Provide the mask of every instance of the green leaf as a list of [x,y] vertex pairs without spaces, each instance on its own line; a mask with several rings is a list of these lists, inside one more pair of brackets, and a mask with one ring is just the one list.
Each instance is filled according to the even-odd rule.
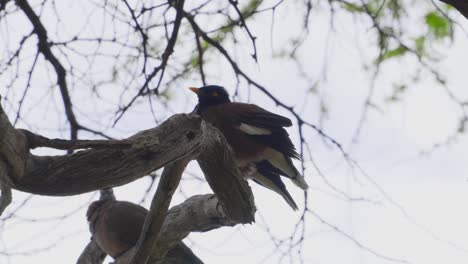
[[418,57],[422,57],[424,55],[425,51],[425,44],[426,38],[425,36],[421,36],[415,39],[414,38],[415,50],[418,56]]
[[191,61],[191,66],[194,68],[198,66],[199,62],[199,56],[194,56]]
[[361,6],[363,5],[359,5],[352,3],[346,2],[342,2],[344,8],[349,11],[352,12],[366,12],[365,7]]
[[383,59],[386,59],[399,56],[401,56],[408,50],[403,46],[399,46],[398,48],[391,50],[388,51],[383,54]]
[[451,23],[447,18],[441,15],[437,12],[433,11],[428,13],[425,16],[425,21],[428,27],[430,33],[435,37],[439,39],[447,37],[451,37],[452,34]]
[[398,0],[389,0],[386,5],[391,14],[393,18],[397,19],[401,17],[402,13],[404,13],[405,10],[403,10]]
[[402,56],[407,52],[407,48],[403,46],[400,45],[400,46],[394,49],[390,50],[388,50],[377,59],[376,63],[379,63],[385,60],[396,57]]

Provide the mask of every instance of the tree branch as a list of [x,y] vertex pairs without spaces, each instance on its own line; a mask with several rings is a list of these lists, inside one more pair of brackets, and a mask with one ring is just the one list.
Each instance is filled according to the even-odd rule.
[[119,149],[128,148],[132,146],[132,141],[128,140],[72,140],[54,139],[50,139],[46,137],[33,133],[30,131],[22,129],[17,130],[23,132],[27,138],[29,144],[28,148],[33,149],[39,147],[45,147],[63,150],[79,149],[94,148],[115,148]]
[[97,244],[94,240],[91,240],[84,250],[83,251],[79,258],[77,262],[77,264],[102,264],[107,255]]
[[136,95],[130,100],[128,104],[119,110],[118,115],[114,121],[114,125],[116,124],[136,100],[139,96],[143,95],[144,91],[148,89],[148,86],[152,79],[161,71],[158,83],[154,90],[157,95],[158,89],[162,80],[168,62],[170,57],[174,51],[174,49],[177,39],[183,16],[183,7],[185,0],[172,0],[173,6],[176,10],[176,15],[172,32],[165,49],[161,57],[161,63],[156,67],[153,70],[146,79],[145,82]]
[[[7,207],[11,204],[12,198],[12,192],[11,187],[10,187],[5,183],[0,180],[0,194],[1,192],[0,199],[0,216],[1,216]],[[0,169],[0,178],[1,180],[4,176],[5,175],[1,175],[6,172],[6,170],[2,170],[1,166]]]
[[[182,203],[171,208],[166,215],[160,234],[156,242],[156,246],[153,252],[149,264],[157,263],[158,264],[165,263],[165,257],[167,258],[169,253],[178,243],[192,232],[205,232],[222,227],[229,226],[233,226],[242,223],[229,218],[220,202],[216,196],[211,194],[193,196]],[[127,264],[134,254],[135,248],[133,248],[117,259],[115,264]]]
[[129,263],[142,264],[148,263],[152,253],[155,252],[155,247],[156,241],[159,236],[167,211],[173,195],[180,181],[183,172],[189,160],[187,159],[182,159],[166,167],[163,172],[155,194],[152,201],[150,210],[145,220],[145,223],[138,242],[136,246],[136,252],[135,254]]
[[37,35],[38,39],[38,49],[44,56],[46,60],[50,62],[54,69],[56,73],[57,77],[57,82],[61,93],[66,115],[71,127],[71,139],[77,139],[77,132],[80,127],[74,114],[66,79],[66,74],[67,72],[63,66],[57,58],[53,53],[51,49],[51,45],[48,40],[47,30],[42,23],[40,19],[29,4],[27,0],[15,0],[17,5],[29,19],[33,27],[33,32]]
[[175,246],[171,249],[170,249],[165,258],[160,261],[156,262],[156,264],[203,264],[203,261],[202,261],[195,255],[191,249],[182,242],[181,242]]
[[29,153],[27,146],[27,141],[25,137],[22,133],[17,132],[10,122],[6,114],[0,104],[0,164],[1,170],[0,177],[0,181],[4,184],[11,186],[13,185],[13,179],[15,175],[23,175],[24,173]]
[[250,188],[247,182],[241,178],[241,174],[233,159],[231,148],[224,138],[213,126],[205,122],[202,124],[203,136],[202,149],[197,160],[211,188],[215,193],[229,218],[235,221],[243,223],[250,223],[255,221],[254,216],[255,212],[254,199]]
[[26,192],[37,194],[57,196],[72,195],[108,188],[125,184],[144,176],[186,155],[190,155],[194,158],[202,140],[202,132],[200,128],[201,120],[198,116],[182,114],[173,116],[155,128],[143,131],[125,140],[133,142],[132,147],[121,149],[91,149],[80,151],[70,155],[54,156],[36,156],[29,153],[27,137],[13,128],[1,110],[0,119],[0,156],[5,160],[10,172],[8,173],[14,188]]
[[258,62],[257,53],[256,41],[256,37],[254,36],[253,35],[248,27],[243,14],[239,8],[238,7],[238,0],[229,0],[229,2],[234,8],[239,17],[239,19],[241,22],[241,27],[244,27],[252,43],[253,47],[253,52],[251,55],[255,62]]
[[[13,129],[0,104],[0,137],[7,145],[0,145],[0,169],[6,172],[8,168],[16,168],[11,176],[14,188],[26,192],[50,195],[71,195],[121,185],[141,177],[163,166],[168,165],[164,171],[145,224],[145,228],[136,251],[135,261],[121,263],[147,263],[152,253],[157,252],[155,261],[163,264],[166,253],[192,231],[205,231],[222,226],[244,223],[251,223],[254,219],[255,207],[253,201],[253,195],[246,181],[242,178],[233,157],[232,151],[222,134],[216,128],[201,120],[199,116],[192,114],[181,114],[173,116],[155,128],[143,131],[125,140],[133,143],[130,147],[122,149],[90,149],[63,156],[36,156],[29,153],[29,147],[55,142],[29,132],[20,131]],[[197,159],[210,185],[218,198],[207,197],[188,200],[184,206],[180,206],[170,212],[166,214],[170,201],[186,165],[190,160]],[[103,256],[91,242],[83,253],[83,263],[91,259],[99,261]],[[177,227],[178,231],[171,231],[171,234],[163,234],[167,229],[177,228],[171,225],[176,221],[187,226]],[[56,146],[66,144],[70,147],[71,142],[55,141]],[[188,206],[192,206],[196,212],[192,211],[187,215]],[[90,256],[85,256],[91,251],[96,251]],[[33,140],[30,144],[27,134]],[[195,217],[201,218],[194,223]],[[16,148],[14,143],[22,147]],[[166,215],[171,219],[165,220]]]

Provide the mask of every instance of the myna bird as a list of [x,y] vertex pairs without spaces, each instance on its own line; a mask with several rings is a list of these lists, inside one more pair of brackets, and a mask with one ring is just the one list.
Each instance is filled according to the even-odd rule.
[[287,118],[270,112],[254,104],[231,102],[227,92],[222,86],[211,85],[199,88],[190,87],[190,90],[197,94],[199,103],[196,112],[206,121],[210,123],[220,130],[234,151],[239,167],[254,167],[254,172],[249,175],[254,181],[280,194],[294,210],[299,209],[281,180],[280,175],[290,178],[301,189],[306,190],[308,186],[303,177],[294,166],[291,159],[301,159],[284,127],[292,126],[291,120]]
[[[87,217],[93,238],[102,250],[113,258],[117,258],[133,247],[138,241],[148,210],[143,207],[126,201],[104,200],[94,201],[88,208]],[[184,243],[180,242],[167,253],[165,259],[167,263],[189,263],[198,264],[203,263]]]

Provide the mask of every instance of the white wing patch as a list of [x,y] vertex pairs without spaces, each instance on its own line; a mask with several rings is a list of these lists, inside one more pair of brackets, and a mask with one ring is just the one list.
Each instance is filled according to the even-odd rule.
[[246,133],[250,135],[269,135],[273,132],[265,128],[262,128],[250,125],[243,123],[241,123],[241,125],[237,127],[237,128]]

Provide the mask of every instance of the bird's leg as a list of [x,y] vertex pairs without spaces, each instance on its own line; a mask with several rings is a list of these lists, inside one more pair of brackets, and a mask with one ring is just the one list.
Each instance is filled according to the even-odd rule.
[[252,179],[253,177],[257,172],[257,171],[256,167],[254,163],[247,163],[246,165],[242,165],[238,167],[244,179]]

